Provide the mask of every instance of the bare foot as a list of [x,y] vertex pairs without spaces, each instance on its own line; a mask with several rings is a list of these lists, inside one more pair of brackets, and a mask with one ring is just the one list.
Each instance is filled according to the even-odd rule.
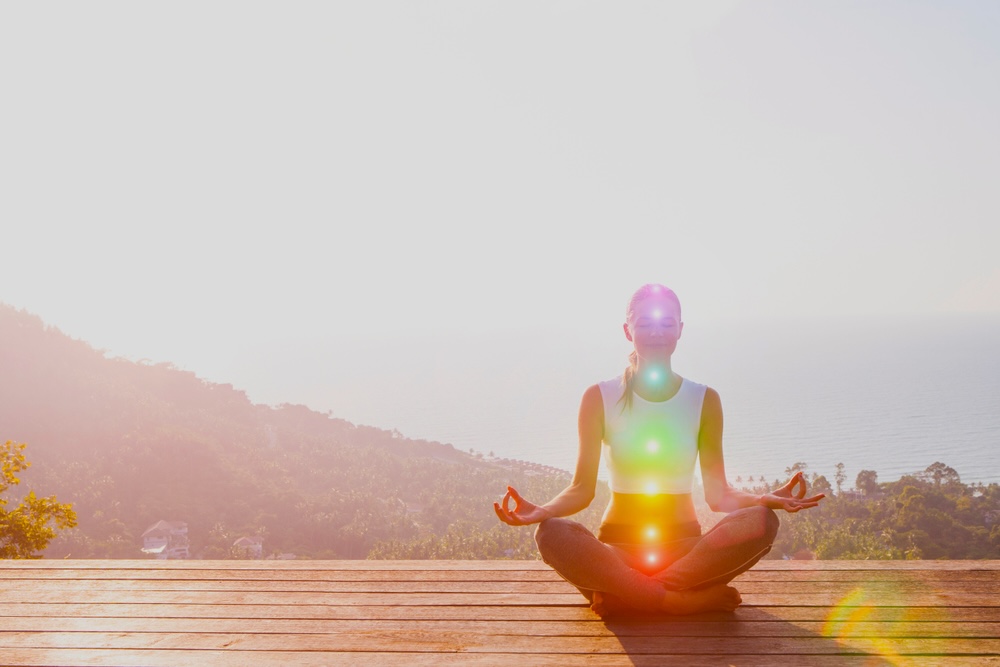
[[668,613],[680,615],[711,611],[734,611],[742,601],[740,594],[734,587],[722,584],[708,588],[684,591],[675,591],[667,590],[663,603],[663,609]]
[[626,612],[635,610],[628,605],[622,600],[616,596],[598,591],[594,591],[591,609],[604,619],[608,619]]

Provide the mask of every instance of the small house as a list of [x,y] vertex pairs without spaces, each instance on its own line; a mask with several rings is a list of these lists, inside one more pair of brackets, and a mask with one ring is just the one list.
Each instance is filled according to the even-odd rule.
[[160,520],[148,528],[142,535],[143,542],[142,553],[153,556],[157,559],[189,559],[188,528],[186,522]]

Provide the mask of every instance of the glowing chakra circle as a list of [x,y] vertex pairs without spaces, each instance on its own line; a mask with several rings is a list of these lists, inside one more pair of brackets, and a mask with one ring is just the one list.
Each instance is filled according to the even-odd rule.
[[648,539],[655,539],[657,535],[657,528],[651,526],[646,529],[645,534]]
[[651,440],[647,443],[646,448],[649,453],[654,453],[658,452],[660,447],[659,443],[655,440]]
[[648,562],[652,563],[656,563],[657,559],[656,555],[651,553],[647,557]]
[[658,490],[658,485],[654,482],[648,482],[645,486],[645,492],[648,494],[653,495],[657,494]]

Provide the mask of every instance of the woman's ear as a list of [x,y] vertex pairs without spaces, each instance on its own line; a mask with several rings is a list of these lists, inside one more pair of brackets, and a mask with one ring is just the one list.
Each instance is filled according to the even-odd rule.
[[623,329],[625,334],[625,336],[629,342],[633,342],[633,339],[631,334],[629,330],[628,323],[624,323],[623,325]]

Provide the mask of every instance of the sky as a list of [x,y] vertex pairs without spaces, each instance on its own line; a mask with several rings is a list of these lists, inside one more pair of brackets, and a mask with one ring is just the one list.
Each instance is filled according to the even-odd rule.
[[[539,351],[605,349],[621,344],[620,324],[628,295],[643,282],[667,283],[680,295],[690,337],[701,323],[736,322],[767,326],[803,319],[930,318],[1000,313],[1000,124],[1000,4],[989,2],[380,2],[5,3],[0,9],[0,253],[0,299],[116,356],[170,362],[214,381],[232,382],[263,402],[296,401],[334,375],[424,373],[429,364],[460,365],[513,337]],[[337,364],[307,358],[322,348],[339,351]],[[430,357],[414,341],[437,346]]]

